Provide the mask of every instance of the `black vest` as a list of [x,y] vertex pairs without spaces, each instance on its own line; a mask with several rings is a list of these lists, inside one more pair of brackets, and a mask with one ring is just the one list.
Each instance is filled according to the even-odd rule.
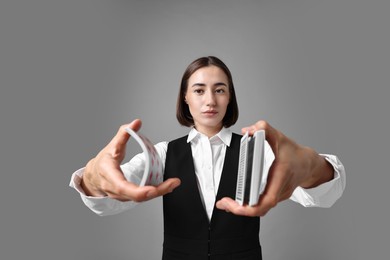
[[[258,217],[249,217],[239,216],[214,208],[210,222],[201,199],[201,195],[198,189],[190,143],[187,143],[187,135],[169,143],[167,153],[165,168],[164,179],[175,177],[181,178],[181,185],[172,192],[163,197],[164,221],[164,243],[163,260],[180,259],[193,260],[210,259],[240,259],[257,260],[261,259],[261,249],[259,241],[259,229],[260,221]],[[216,200],[217,201],[224,197],[235,198],[240,142],[240,136],[233,133],[231,144],[227,149],[221,178]]]

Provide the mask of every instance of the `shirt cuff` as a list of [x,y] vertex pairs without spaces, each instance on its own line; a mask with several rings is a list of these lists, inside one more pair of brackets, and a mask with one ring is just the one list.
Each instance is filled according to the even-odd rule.
[[294,192],[291,198],[293,201],[297,202],[306,207],[331,207],[341,196],[345,188],[345,170],[343,166],[336,156],[332,155],[324,154],[319,154],[322,156],[333,166],[334,170],[334,178],[328,182],[322,184],[316,187],[309,189],[305,189],[301,187],[297,187]]
[[95,213],[100,216],[112,215],[117,214],[126,210],[133,208],[137,203],[133,201],[124,202],[107,197],[95,197],[86,195],[83,189],[80,184],[85,168],[81,168],[73,173],[71,179],[69,186],[75,189],[79,193],[82,200],[87,207]]

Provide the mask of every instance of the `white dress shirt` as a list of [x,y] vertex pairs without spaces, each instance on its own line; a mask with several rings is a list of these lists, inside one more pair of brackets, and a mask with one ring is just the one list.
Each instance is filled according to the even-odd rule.
[[[191,142],[191,146],[198,186],[204,206],[210,219],[212,214],[218,189],[225,157],[226,149],[230,144],[232,137],[232,133],[230,129],[224,128],[217,134],[210,138],[198,132],[196,129],[192,128],[188,136],[187,142]],[[335,155],[321,154],[327,161],[331,163],[334,169],[334,178],[328,182],[311,189],[305,189],[301,187],[297,187],[294,191],[290,199],[306,207],[331,207],[343,193],[345,186],[345,168]],[[99,215],[110,215],[120,213],[133,207],[138,203],[130,201],[128,202],[123,202],[107,197],[93,197],[85,195],[80,183],[84,169],[82,168],[73,173],[70,184],[69,185],[77,190],[86,206]],[[127,180],[139,185],[142,178],[145,163],[143,154],[138,154],[127,163],[120,166]],[[268,171],[275,158],[273,151],[266,141],[265,150],[265,157],[264,170]],[[166,154],[168,146],[168,142],[161,142],[155,145],[157,151],[162,160],[164,169],[165,165]]]

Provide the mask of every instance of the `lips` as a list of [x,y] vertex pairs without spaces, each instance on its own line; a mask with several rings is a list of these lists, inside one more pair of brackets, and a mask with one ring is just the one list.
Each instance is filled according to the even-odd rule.
[[202,112],[202,114],[210,116],[212,116],[218,113],[217,111],[213,110],[210,110]]

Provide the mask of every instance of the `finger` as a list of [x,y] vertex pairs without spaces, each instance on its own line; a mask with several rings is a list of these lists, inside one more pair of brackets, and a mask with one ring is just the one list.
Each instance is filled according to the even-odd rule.
[[271,136],[275,130],[268,122],[263,120],[260,120],[255,123],[255,124],[245,127],[244,126],[241,130],[244,135],[247,131],[251,135],[255,134],[253,133],[260,130],[265,130],[265,131],[267,135],[268,131]]
[[118,131],[117,133],[114,137],[111,142],[112,144],[117,145],[121,147],[125,146],[130,136],[125,129],[125,128],[129,127],[130,128],[136,132],[140,129],[142,125],[142,121],[139,119],[134,119],[130,124],[121,126]]
[[228,212],[230,212],[236,215],[249,216],[258,216],[258,213],[256,208],[255,207],[251,207],[247,205],[242,206],[240,205],[234,200],[228,197],[225,197],[220,200],[216,203],[216,207],[219,209],[224,210]]
[[282,199],[281,193],[282,194],[288,180],[285,169],[281,166],[277,164],[273,164],[270,169],[267,181],[267,184],[265,188],[264,193],[260,196],[258,204],[256,205],[258,208],[258,213],[263,216],[271,209],[277,205]]
[[252,126],[248,126],[241,129],[241,131],[243,135],[246,134],[247,131],[249,134],[249,135],[253,135],[255,131],[257,131],[257,129],[255,127],[255,125],[250,125]]
[[267,121],[261,120],[250,126],[242,128],[242,133],[245,134],[248,130],[249,134],[249,135],[253,135],[256,131],[263,130],[265,131],[265,137],[275,154],[278,150],[280,141],[281,141],[284,135],[279,131],[275,128],[270,125]]
[[176,178],[172,179],[169,179],[165,181],[158,186],[157,187],[153,186],[138,186],[133,183],[129,182],[125,180],[118,183],[115,189],[111,189],[111,193],[108,193],[111,197],[122,201],[126,201],[131,200],[136,202],[140,202],[149,200],[166,194],[173,191],[177,187],[180,185],[180,180]]
[[[168,179],[156,187],[156,191],[157,191],[156,197],[158,196],[162,196],[173,191],[173,190],[179,186],[180,186],[181,182],[179,178],[172,178]],[[149,197],[155,194],[148,194]]]
[[156,187],[150,186],[139,186],[126,180],[123,180],[119,181],[112,181],[114,182],[108,184],[106,190],[107,188],[107,192],[108,196],[114,199],[122,201],[131,201],[140,202],[145,201],[149,199],[147,194],[156,189]]
[[[181,184],[180,179],[176,178],[170,178],[165,181],[159,185],[157,186],[144,186],[143,190],[141,189],[141,194],[139,194],[139,201],[143,201],[150,200],[157,197],[162,196],[171,192]],[[138,187],[141,188],[142,188],[143,187]]]
[[269,128],[270,126],[267,122],[263,120],[260,120],[256,122],[256,123],[246,127],[242,128],[242,133],[250,132],[248,133],[251,135],[253,135],[255,131],[262,130],[268,130],[268,126]]

